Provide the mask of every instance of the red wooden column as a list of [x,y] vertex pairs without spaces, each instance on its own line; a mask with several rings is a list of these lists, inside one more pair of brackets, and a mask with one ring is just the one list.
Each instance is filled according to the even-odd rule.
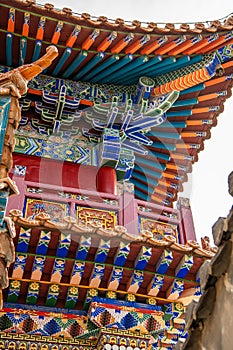
[[196,237],[195,230],[192,213],[189,199],[187,198],[180,197],[177,203],[177,208],[179,209],[181,218],[181,223],[183,234],[181,237],[181,243],[184,244],[189,240],[195,240],[196,242]]
[[134,188],[133,184],[126,182],[123,181],[122,183],[119,183],[120,193],[120,201],[119,224],[125,227],[129,233],[135,234],[139,234],[138,223],[138,209],[134,194]]
[[6,215],[8,215],[9,211],[12,209],[18,209],[22,211],[23,211],[25,195],[26,187],[25,180],[26,170],[26,166],[19,165],[15,165],[13,172],[12,180],[16,183],[17,187],[18,187],[19,193],[18,195],[13,195],[9,197],[6,210]]
[[108,193],[116,195],[117,193],[117,181],[115,169],[112,168],[107,166],[102,166],[98,171],[96,178],[96,187],[98,192]]

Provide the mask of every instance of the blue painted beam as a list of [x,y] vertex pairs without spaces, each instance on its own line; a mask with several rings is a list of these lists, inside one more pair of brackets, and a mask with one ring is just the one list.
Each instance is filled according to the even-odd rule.
[[67,60],[72,52],[72,49],[70,48],[66,48],[58,62],[52,73],[52,75],[57,76],[60,71]]
[[78,73],[74,75],[73,79],[76,80],[80,80],[86,74],[97,64],[105,57],[105,54],[102,52],[100,52],[97,54],[85,65],[83,67]]
[[165,122],[159,125],[158,128],[163,128],[161,129],[168,128],[166,129],[173,128],[171,129],[176,128],[185,128],[187,124],[186,123],[185,121],[177,121],[173,122],[173,121],[171,122]]
[[144,158],[142,158],[138,156],[137,155],[135,162],[136,163],[142,164],[144,166],[141,168],[148,166],[154,168],[152,169],[156,168],[160,170],[161,172],[165,170],[166,169],[166,165],[164,164],[160,164],[160,163],[155,160],[157,159],[152,160]]
[[190,88],[180,91],[180,95],[182,95],[189,94],[189,93],[201,91],[205,89],[205,85],[206,84],[203,83],[199,84]]
[[140,190],[142,191],[142,190],[149,194],[150,196],[154,191],[154,187],[150,187],[150,186],[143,184],[145,183],[140,182],[140,180],[132,179],[131,182],[133,182],[136,187]]
[[161,62],[160,56],[158,56],[153,59],[154,60],[150,65],[148,64],[152,61],[151,60],[143,65],[141,69],[139,70],[136,69],[135,72],[133,72],[122,81],[122,83],[124,83],[128,81],[132,81],[134,82],[139,79],[139,77],[143,75],[143,76],[150,75],[153,71],[168,65],[176,62],[176,58],[174,57],[170,57],[162,61]]
[[169,151],[173,151],[176,150],[176,145],[174,144],[163,143],[157,142],[153,142],[152,147],[159,149],[164,149]]
[[81,51],[79,54],[73,61],[65,71],[63,72],[62,77],[63,78],[65,79],[70,77],[70,76],[86,58],[88,54],[88,52],[86,51]]
[[[135,188],[134,192],[136,197],[142,200],[147,201],[151,198],[150,197],[149,195],[144,193],[145,192],[142,192],[136,187]],[[134,180],[130,181],[136,186],[136,185],[134,182]]]
[[159,130],[152,130],[154,131],[150,131],[147,135],[147,136],[156,137],[160,139],[161,138],[172,139],[177,140],[181,139],[181,135],[177,132],[163,132]]
[[180,100],[179,99],[173,104],[172,108],[179,107],[195,105],[199,103],[198,100],[198,98],[192,98],[194,99]]
[[42,46],[42,41],[40,40],[36,40],[34,50],[32,61],[34,62],[35,61],[40,57],[40,54]]
[[137,180],[135,181],[146,182],[148,186],[149,187],[151,187],[153,191],[154,189],[154,187],[158,185],[158,180],[150,177],[147,177],[142,174],[135,172],[134,172],[131,178],[132,179]]
[[93,78],[99,73],[101,72],[120,59],[119,55],[114,55],[107,58],[102,64],[97,67],[96,67],[88,74],[83,77],[84,82],[85,81],[88,81],[95,82]]
[[128,64],[122,69],[118,71],[111,75],[111,79],[113,83],[118,82],[118,80],[127,75],[130,74],[130,71],[141,66],[146,62],[148,62],[148,57],[144,55],[144,56],[139,57]]
[[[144,71],[145,70],[151,67],[153,67],[162,61],[162,56],[159,55],[155,57],[150,59],[149,61],[144,63],[140,68],[136,68],[131,72],[130,73],[127,77],[131,79],[132,76],[138,75],[142,76]],[[125,77],[123,77],[121,81],[118,82],[120,83],[125,80],[127,81],[126,77]]]
[[199,62],[203,59],[203,54],[202,56],[201,54],[196,56],[193,58],[189,58],[191,57],[187,55],[180,58],[173,64],[169,64],[168,66],[161,69],[156,72],[155,71],[155,76],[158,76],[169,73],[172,71],[174,71],[182,68],[186,66],[191,66],[189,65],[195,64]]
[[160,179],[162,175],[162,169],[160,172],[156,171],[153,169],[153,170],[149,168],[143,167],[143,168],[141,167],[136,164],[134,165],[133,176],[135,172],[136,173],[142,173],[142,172],[147,176],[155,178]]
[[192,110],[190,109],[191,110],[187,110],[173,111],[169,111],[165,114],[167,114],[167,117],[185,116],[191,116],[192,114]]
[[6,36],[6,60],[7,66],[11,67],[12,65],[12,47],[13,35],[11,33],[7,33]]
[[113,64],[105,70],[100,73],[95,77],[95,81],[97,81],[100,83],[104,83],[109,81],[109,78],[111,81],[111,76],[113,73],[119,69],[120,69],[131,61],[133,60],[133,55],[130,54],[125,56],[118,61]]
[[177,70],[187,65],[190,61],[190,56],[186,55],[178,59],[177,60],[176,62],[169,64],[166,66],[161,68],[154,71],[155,76],[159,76],[170,72],[176,70]]

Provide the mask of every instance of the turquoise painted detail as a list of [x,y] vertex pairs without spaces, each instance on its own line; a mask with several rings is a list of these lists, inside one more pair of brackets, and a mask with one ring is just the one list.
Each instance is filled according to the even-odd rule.
[[168,111],[167,113],[167,117],[185,116],[191,116],[192,114],[192,110],[190,110],[192,109],[188,110],[172,111]]
[[64,72],[62,75],[62,78],[68,78],[79,66],[86,58],[88,54],[87,51],[81,51],[79,54],[72,63]]
[[154,187],[158,185],[158,180],[154,178],[148,177],[142,174],[140,174],[134,171],[132,179],[133,179],[137,182],[138,181],[142,181],[147,182],[148,186],[148,187],[152,187],[153,190],[154,188]]
[[160,138],[164,138],[177,140],[181,139],[181,135],[177,132],[175,133],[174,131],[173,133],[167,132],[162,132],[158,130],[153,130],[155,131],[151,131],[148,135],[149,136]]
[[111,79],[112,83],[117,82],[122,78],[123,75],[125,78],[125,74],[126,74],[130,73],[131,70],[137,68],[135,67],[139,67],[142,65],[146,62],[148,62],[148,57],[146,56],[143,56],[139,57],[128,64],[122,69],[113,74],[112,73]]
[[174,109],[176,107],[180,107],[193,105],[198,104],[198,99],[196,98],[192,98],[194,99],[180,100],[176,101],[173,105]]
[[188,94],[193,92],[197,92],[205,89],[205,85],[206,84],[203,83],[199,84],[190,88],[180,91],[180,95],[183,95]]
[[165,164],[161,164],[157,162],[156,161],[155,159],[153,160],[146,159],[145,157],[141,158],[138,156],[137,155],[135,163],[136,161],[136,163],[140,163],[144,165],[151,166],[149,167],[160,169],[158,170],[164,171],[166,169],[166,165]]
[[[129,54],[130,55],[125,56],[122,58],[117,62],[112,65],[103,72],[99,74],[98,78],[98,82],[100,83],[104,83],[109,81],[110,78],[111,80],[111,75],[116,71],[119,69],[120,69],[131,61],[133,60],[133,55]],[[97,77],[96,78],[97,80]]]
[[133,175],[133,176],[138,173],[142,172],[146,175],[156,178],[161,178],[162,172],[155,171],[153,168],[153,170],[149,168],[142,168],[144,169],[140,168],[136,163],[135,165]]
[[7,33],[6,38],[6,62],[7,66],[12,67],[12,47],[13,35],[11,33]]
[[34,51],[32,60],[33,62],[37,60],[39,58],[42,46],[42,41],[38,40],[35,42],[35,44]]
[[11,98],[9,97],[0,97],[0,159],[1,159],[4,143],[5,134],[8,120],[8,115],[10,106]]
[[56,66],[52,73],[52,74],[56,76],[60,71],[67,60],[72,52],[72,49],[70,48],[66,48],[66,49],[63,54]]
[[98,81],[98,77],[94,77],[97,75],[113,64],[120,59],[119,55],[113,55],[105,60],[102,64],[97,67],[94,68],[90,73],[83,77],[83,80],[86,81],[90,81],[94,83]]
[[75,74],[73,78],[74,80],[78,80],[82,79],[85,74],[86,74],[97,64],[105,57],[105,54],[102,52],[100,52],[90,60],[77,74]]
[[165,143],[154,142],[152,146],[152,147],[156,148],[163,149],[170,151],[174,151],[176,149],[176,145],[175,144],[171,144]]
[[166,67],[163,68],[157,72],[156,72],[155,76],[159,75],[166,74],[184,67],[187,66],[198,63],[199,61],[200,63],[203,58],[203,54],[202,56],[201,54],[196,56],[193,58],[189,58],[191,57],[187,55],[178,59],[175,63],[170,65],[170,64]]

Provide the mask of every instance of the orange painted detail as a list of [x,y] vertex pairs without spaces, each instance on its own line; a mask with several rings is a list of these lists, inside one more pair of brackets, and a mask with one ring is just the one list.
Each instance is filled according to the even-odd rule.
[[197,137],[197,135],[198,137],[197,132],[181,132],[181,136],[184,138],[193,137]]
[[93,102],[89,100],[85,100],[81,99],[80,102],[80,104],[89,105],[89,106],[93,106],[95,104]]
[[179,167],[177,165],[173,164],[171,164],[167,163],[166,168],[172,170],[179,170]]
[[145,36],[133,43],[128,47],[126,48],[125,53],[128,54],[132,54],[134,53],[142,47],[150,40],[150,36],[149,35],[145,35]]
[[117,32],[115,31],[113,32],[109,35],[101,42],[97,48],[97,51],[100,52],[105,52],[107,49],[112,43],[116,38],[117,36]]
[[140,54],[145,55],[143,54],[147,55],[154,51],[155,50],[162,45],[157,41],[156,41],[154,42],[153,42],[150,44],[142,48],[142,51],[141,49]]
[[192,147],[188,144],[182,143],[180,144],[176,144],[176,149],[188,149]]
[[71,46],[72,48],[74,44],[77,39],[77,38],[78,37],[74,36],[71,35],[67,41],[66,44],[66,46],[71,48]]
[[[229,68],[233,66],[233,61],[230,61],[222,64],[222,68],[225,69]],[[232,42],[233,44],[233,40],[232,38]]]
[[212,79],[208,81],[205,82],[205,87],[207,87],[211,86],[216,85],[225,81],[226,79],[226,77],[224,76],[214,79]]
[[188,49],[183,51],[183,54],[186,55],[186,54],[190,55],[194,53],[196,54],[197,51],[202,49],[204,47],[208,45],[209,43],[208,38],[207,40],[206,38],[202,40]]
[[8,24],[7,31],[10,32],[14,32],[15,23],[14,22],[12,18],[10,17],[8,20]]
[[29,34],[29,25],[26,23],[24,23],[22,29],[22,36],[23,36],[27,37]]
[[220,45],[219,45],[213,50],[211,51],[214,51],[219,50],[217,49],[224,47],[222,46],[231,45],[233,44],[233,39],[231,39],[227,41]]
[[177,174],[172,174],[166,171],[165,170],[162,174],[163,177],[166,178],[176,180],[177,178]]
[[39,27],[37,31],[36,38],[38,40],[43,40],[44,33],[44,29],[41,27]]
[[177,44],[173,41],[170,42],[164,45],[160,48],[159,48],[156,50],[155,50],[154,54],[157,55],[162,55],[168,52],[177,46]]
[[126,37],[121,39],[111,50],[111,53],[117,54],[121,52],[129,43],[132,40],[134,36],[133,34],[129,33]]
[[187,126],[190,126],[203,125],[203,121],[201,120],[187,120],[186,123]]
[[188,40],[168,52],[169,57],[170,56],[174,55],[174,56],[181,53],[182,55],[185,49],[186,50],[193,45],[192,41],[190,40]]
[[171,158],[173,159],[184,160],[186,155],[184,154],[173,153],[172,155],[171,153]]
[[207,46],[206,45],[204,49],[197,50],[195,53],[195,54],[199,54],[201,53],[203,54],[209,52],[213,49],[222,44],[226,42],[225,36],[222,36],[220,37],[212,42],[213,43],[209,43]]
[[173,81],[157,87],[153,90],[152,95],[157,95],[164,94],[170,92],[174,90],[179,91],[189,88],[210,79],[210,76],[206,68],[201,68],[201,69],[178,78]]
[[94,30],[85,40],[82,45],[82,49],[84,50],[88,50],[92,45],[94,43],[100,32],[100,30],[98,29],[94,29]]
[[211,93],[213,94],[209,94],[201,96],[198,97],[198,101],[201,102],[213,99],[215,99],[219,96],[215,93]]
[[61,34],[59,33],[61,32],[55,32],[53,35],[52,40],[51,38],[51,43],[56,45],[58,42]]
[[[152,200],[157,202],[160,203],[161,203],[164,197],[165,196],[160,196],[153,194],[151,197]],[[157,192],[157,189],[156,190]]]
[[196,108],[192,109],[192,114],[209,113],[208,112],[210,111],[209,107],[205,107],[201,108]]
[[31,89],[29,87],[28,92],[28,93],[36,95],[42,96],[42,91],[41,90],[37,90]]

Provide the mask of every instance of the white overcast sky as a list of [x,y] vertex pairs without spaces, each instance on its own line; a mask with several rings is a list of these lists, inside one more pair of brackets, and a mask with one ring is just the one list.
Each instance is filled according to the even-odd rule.
[[[190,197],[193,214],[196,232],[198,239],[202,236],[207,235],[211,237],[211,227],[215,223],[219,216],[226,217],[232,204],[232,198],[228,193],[227,179],[229,174],[233,169],[233,95],[225,104],[225,110],[218,118],[218,125],[211,130],[211,139],[205,141],[205,150],[199,153],[199,158],[198,162],[194,164],[192,173],[187,184],[185,184],[185,191],[180,195]],[[165,22],[193,22],[210,21],[223,18],[233,12],[233,1],[227,0],[195,0],[191,1],[185,0],[80,0],[78,1],[50,0],[58,8],[68,7],[77,13],[89,13],[94,16],[98,16],[103,15],[112,19],[119,17],[125,20],[132,20],[136,19],[145,22],[153,21],[158,23]],[[37,0],[41,4],[47,3],[48,1]]]

